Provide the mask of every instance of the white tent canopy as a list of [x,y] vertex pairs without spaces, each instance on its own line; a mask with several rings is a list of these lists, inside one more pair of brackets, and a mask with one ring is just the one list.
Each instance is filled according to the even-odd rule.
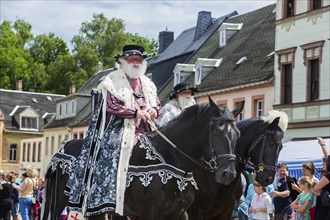
[[[322,169],[322,161],[323,153],[321,147],[318,143],[316,137],[315,140],[293,141],[287,142],[283,144],[283,148],[280,153],[278,161],[287,163],[289,170],[289,175],[294,176],[298,178],[302,175],[301,168],[303,163],[308,161],[312,161],[316,167],[318,171]],[[330,153],[329,147],[330,145],[330,139],[325,139],[326,145]],[[320,175],[315,175],[318,176]]]

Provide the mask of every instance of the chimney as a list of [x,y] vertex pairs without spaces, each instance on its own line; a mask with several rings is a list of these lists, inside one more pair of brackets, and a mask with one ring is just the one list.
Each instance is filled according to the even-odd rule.
[[16,83],[16,90],[18,91],[22,91],[23,84],[22,80],[17,80]]
[[167,27],[165,31],[163,31],[159,32],[159,53],[162,53],[174,40],[174,32],[168,31],[167,32]]
[[197,40],[206,32],[208,28],[212,23],[212,21],[211,12],[203,11],[202,11],[198,13],[198,17],[195,31],[195,35],[194,40]]
[[75,85],[71,85],[70,88],[69,94],[73,94],[76,93],[76,89]]
[[99,61],[96,66],[96,73],[97,73],[103,70],[103,66],[101,62]]

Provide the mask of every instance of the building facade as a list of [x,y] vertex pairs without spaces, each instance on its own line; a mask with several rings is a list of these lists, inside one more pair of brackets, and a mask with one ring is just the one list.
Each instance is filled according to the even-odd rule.
[[329,55],[330,49],[330,0],[277,0],[276,14],[275,63],[275,85],[274,108],[285,111],[289,117],[289,126],[286,135],[286,139],[309,138],[314,138],[318,136],[330,137],[330,59]]

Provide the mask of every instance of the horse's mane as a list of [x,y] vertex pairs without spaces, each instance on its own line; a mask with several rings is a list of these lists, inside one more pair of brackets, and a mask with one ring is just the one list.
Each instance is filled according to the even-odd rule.
[[264,125],[265,121],[264,121],[259,118],[250,118],[248,119],[247,119],[240,121],[236,123],[237,128],[242,132],[242,131],[246,131],[250,128],[255,126],[258,122],[258,124],[262,122]]
[[187,120],[198,119],[202,119],[205,117],[211,117],[211,109],[209,105],[205,104],[196,104],[184,109],[179,116],[170,121],[165,127],[171,126],[171,125],[175,124],[179,124],[183,122],[187,123]]
[[288,124],[288,117],[286,113],[282,111],[271,110],[267,116],[263,116],[259,118],[253,118],[247,119],[237,122],[237,124],[236,124],[239,130],[244,131],[248,129],[249,128],[254,127],[257,123],[260,124],[261,122],[264,123],[271,124],[277,117],[281,117],[280,118],[278,126],[284,133],[286,131]]

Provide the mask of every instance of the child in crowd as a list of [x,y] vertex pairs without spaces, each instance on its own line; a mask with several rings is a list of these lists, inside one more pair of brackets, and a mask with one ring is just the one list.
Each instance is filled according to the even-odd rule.
[[266,187],[263,186],[256,181],[255,180],[253,184],[255,193],[252,198],[251,205],[248,213],[252,213],[253,219],[258,220],[263,220],[272,219],[273,217],[273,211],[272,200],[270,196],[266,191]]
[[291,208],[295,210],[295,219],[298,220],[310,220],[310,210],[312,206],[313,200],[313,195],[311,191],[312,189],[313,184],[312,179],[306,176],[304,176],[299,179],[299,186],[302,191],[295,200],[291,203]]

